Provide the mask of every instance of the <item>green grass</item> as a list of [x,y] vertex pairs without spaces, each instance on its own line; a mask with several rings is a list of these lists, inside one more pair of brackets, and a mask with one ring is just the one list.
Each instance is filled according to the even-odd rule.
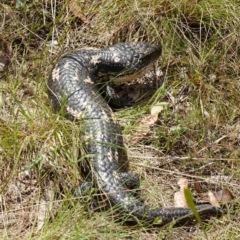
[[[191,1],[148,1],[144,0],[126,1],[95,0],[93,1],[79,1],[79,6],[75,8],[87,19],[84,23],[69,10],[69,1],[58,1],[56,6],[53,1],[29,1],[22,8],[16,9],[14,1],[4,1],[0,5],[1,32],[0,39],[0,61],[7,61],[6,68],[0,72],[0,200],[1,211],[0,220],[0,239],[165,239],[205,239],[205,231],[209,239],[239,239],[239,205],[240,129],[239,118],[240,32],[239,1],[221,0]],[[141,226],[125,226],[117,219],[115,211],[92,212],[87,210],[87,199],[76,199],[72,194],[74,189],[82,180],[77,168],[78,164],[86,155],[82,137],[83,128],[81,124],[72,123],[64,118],[62,114],[53,113],[46,92],[46,81],[54,62],[64,53],[84,46],[101,47],[124,41],[146,41],[162,44],[163,52],[158,64],[163,74],[158,80],[159,87],[152,96],[137,103],[131,108],[118,110],[115,114],[122,127],[130,163],[130,171],[139,174],[141,178],[141,196],[152,206],[161,206],[168,207],[173,205],[173,193],[178,190],[177,182],[180,177],[187,176],[192,185],[196,178],[203,180],[212,176],[224,176],[219,180],[208,184],[206,190],[229,188],[235,196],[227,214],[220,218],[213,218],[204,225],[204,233],[198,224],[173,228],[171,224],[165,227],[152,229]],[[138,130],[138,125],[155,103],[168,101],[171,107],[160,113],[158,122],[152,127],[147,136],[137,143],[131,142],[131,136]],[[46,218],[43,226],[37,231],[41,215],[45,211],[38,208],[46,210]]]

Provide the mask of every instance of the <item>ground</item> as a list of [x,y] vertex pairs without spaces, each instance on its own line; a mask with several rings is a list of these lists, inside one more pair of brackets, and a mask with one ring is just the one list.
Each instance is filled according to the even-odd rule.
[[[83,1],[3,1],[0,5],[0,104],[1,110],[0,123],[0,204],[1,208],[0,223],[0,239],[208,239],[240,239],[239,223],[240,139],[239,97],[240,83],[240,25],[239,16],[240,8],[237,1],[224,0],[190,1],[155,1],[137,0],[132,2],[103,0]],[[47,94],[46,82],[52,67],[59,57],[65,53],[83,47],[106,47],[118,42],[126,41],[147,41],[162,45],[163,53],[155,67],[155,71],[145,79],[135,81],[133,85],[125,85],[117,88],[123,96],[126,90],[130,90],[135,98],[135,104],[129,108],[119,109],[114,112],[122,128],[131,172],[138,174],[141,180],[140,195],[150,206],[174,206],[173,195],[178,189],[177,181],[183,177],[188,179],[191,192],[197,201],[201,200],[200,192],[206,192],[210,190],[215,193],[224,189],[231,193],[231,199],[222,207],[227,210],[222,216],[212,217],[201,225],[197,223],[174,227],[172,224],[158,228],[137,225],[131,226],[122,224],[118,219],[118,213],[111,211],[94,212],[88,209],[88,199],[74,196],[73,190],[83,180],[77,166],[87,155],[81,136],[84,130],[82,124],[70,122],[60,113],[53,113]],[[154,121],[150,114],[152,106],[167,104]]]

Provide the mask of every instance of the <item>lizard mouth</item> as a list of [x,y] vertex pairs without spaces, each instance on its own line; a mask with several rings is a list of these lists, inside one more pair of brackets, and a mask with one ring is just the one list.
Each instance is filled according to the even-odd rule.
[[149,65],[137,72],[133,74],[127,75],[120,75],[115,77],[117,78],[113,78],[112,81],[113,83],[117,85],[135,80],[138,78],[140,78],[144,76],[144,75],[150,71],[153,66],[153,64],[151,64]]

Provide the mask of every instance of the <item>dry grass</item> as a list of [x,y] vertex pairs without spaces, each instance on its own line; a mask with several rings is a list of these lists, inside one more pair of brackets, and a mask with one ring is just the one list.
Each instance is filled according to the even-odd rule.
[[[163,74],[157,80],[158,87],[152,97],[137,103],[133,107],[116,112],[117,117],[122,125],[130,162],[130,170],[141,175],[142,195],[151,206],[171,206],[173,193],[178,189],[176,183],[180,176],[187,176],[192,183],[196,180],[215,179],[205,188],[214,190],[226,187],[233,192],[235,199],[228,207],[228,213],[220,218],[212,218],[205,226],[208,239],[239,239],[240,234],[239,227],[240,222],[239,213],[240,122],[239,118],[240,38],[239,4],[235,1],[226,0],[188,1],[151,1],[141,0],[131,1],[82,1],[69,5],[69,1],[29,1],[21,8],[15,10],[14,1],[4,1],[0,5],[0,63],[3,68],[0,73],[0,105],[1,109],[0,124],[0,167],[1,171],[0,182],[0,239],[202,239],[206,238],[198,225],[174,228],[170,226],[154,229],[149,229],[139,226],[122,226],[120,222],[115,222],[112,211],[92,213],[86,210],[87,203],[73,197],[73,189],[82,181],[76,166],[84,158],[82,141],[79,137],[82,131],[81,124],[77,125],[68,121],[60,114],[53,114],[46,92],[46,80],[55,60],[63,53],[84,46],[100,47],[123,41],[147,41],[162,44],[163,52],[159,65]],[[171,107],[162,112],[157,123],[151,130],[149,135],[136,144],[131,142],[130,136],[137,131],[138,124],[155,102],[169,101]]]

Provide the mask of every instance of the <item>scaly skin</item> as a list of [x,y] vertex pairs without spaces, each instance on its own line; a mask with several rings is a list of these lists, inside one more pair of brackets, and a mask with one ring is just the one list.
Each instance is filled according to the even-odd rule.
[[[120,127],[114,117],[111,109],[103,98],[99,93],[95,83],[111,81],[129,81],[142,75],[147,67],[156,61],[162,52],[159,46],[141,42],[136,43],[121,43],[105,49],[83,49],[66,55],[59,60],[54,67],[48,80],[49,96],[53,104],[54,109],[58,110],[63,107],[65,108],[67,117],[73,120],[78,120],[83,119],[85,124],[89,145],[88,150],[92,157],[91,162],[93,171],[92,175],[99,188],[110,200],[112,204],[116,205],[126,213],[140,220],[143,219],[149,222],[153,222],[157,217],[163,224],[178,218],[187,216],[192,214],[191,210],[187,208],[159,208],[151,209],[129,192],[120,173],[121,163],[126,161],[121,159],[123,157],[122,152],[123,145]],[[196,207],[200,212],[212,214],[216,214],[219,210],[211,205],[204,205]]]

